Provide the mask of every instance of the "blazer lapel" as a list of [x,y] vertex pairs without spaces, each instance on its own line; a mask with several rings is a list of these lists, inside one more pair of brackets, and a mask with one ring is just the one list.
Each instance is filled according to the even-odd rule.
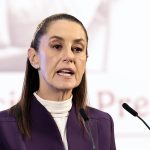
[[90,150],[92,149],[92,145],[88,135],[85,130],[84,127],[81,126],[81,124],[78,119],[76,113],[75,106],[73,106],[69,114],[69,115],[67,123],[67,133],[68,149],[71,150]]
[[64,150],[64,147],[60,133],[56,124],[53,118],[50,113],[46,110],[46,108],[37,101],[35,97],[34,97],[31,102],[31,130],[32,136],[31,134],[31,139],[26,139],[26,143],[29,150],[34,150],[32,149],[39,150],[51,150],[49,149],[56,150]]

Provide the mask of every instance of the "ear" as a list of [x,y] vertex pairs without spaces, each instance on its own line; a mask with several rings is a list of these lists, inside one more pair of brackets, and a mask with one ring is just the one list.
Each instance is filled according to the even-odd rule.
[[33,48],[29,48],[28,51],[28,58],[30,62],[30,63],[32,66],[33,67],[36,69],[39,69],[40,65],[39,61],[39,57],[37,51]]

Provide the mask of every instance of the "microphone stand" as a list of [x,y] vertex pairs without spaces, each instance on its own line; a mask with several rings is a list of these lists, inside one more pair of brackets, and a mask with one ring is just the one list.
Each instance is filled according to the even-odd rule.
[[[84,123],[86,124],[85,127],[88,132],[87,132],[91,140],[92,144],[93,150],[96,150],[95,143],[94,145],[94,140],[92,134],[89,123],[89,120]],[[86,126],[87,124],[87,128]]]
[[150,127],[148,125],[141,117],[137,116],[147,127],[150,131]]
[[92,145],[92,150],[96,150],[96,148],[92,134],[91,130],[90,125],[89,119],[84,109],[82,107],[80,110],[80,114],[82,117],[85,123],[85,126],[84,126],[91,141]]

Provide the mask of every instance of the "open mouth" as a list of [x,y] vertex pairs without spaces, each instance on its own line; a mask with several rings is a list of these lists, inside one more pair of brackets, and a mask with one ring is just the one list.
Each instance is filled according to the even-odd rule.
[[61,69],[57,71],[57,74],[61,76],[69,77],[75,74],[75,72],[71,69]]

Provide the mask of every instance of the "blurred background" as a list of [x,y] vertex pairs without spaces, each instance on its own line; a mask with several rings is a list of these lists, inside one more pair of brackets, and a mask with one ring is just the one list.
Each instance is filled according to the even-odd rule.
[[150,41],[150,0],[92,0],[34,0],[0,0],[0,83],[0,110],[6,109],[15,104],[19,99],[22,88],[22,84],[24,76],[25,67],[27,52],[35,30],[38,23],[46,17],[55,13],[70,13],[82,21],[86,28],[89,34],[89,46],[88,50],[89,56],[87,66],[88,94],[89,104],[98,109],[108,112],[113,117],[115,126],[116,145],[118,150],[130,150],[134,149],[139,150],[143,149],[146,150],[150,145],[150,132],[142,122],[125,111],[122,107],[122,103],[126,102],[135,109],[144,120],[150,125]]

